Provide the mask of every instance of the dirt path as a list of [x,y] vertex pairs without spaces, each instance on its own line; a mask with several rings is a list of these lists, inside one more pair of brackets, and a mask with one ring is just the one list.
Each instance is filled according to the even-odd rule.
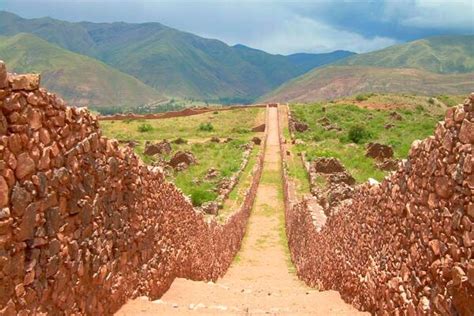
[[306,286],[296,277],[289,258],[284,227],[284,209],[281,179],[277,108],[269,108],[269,132],[264,163],[264,169],[254,208],[252,212],[243,245],[234,262],[224,277],[215,283],[196,282],[178,278],[160,300],[151,302],[144,298],[139,298],[126,304],[116,315],[162,315],[233,314],[252,315],[259,314],[282,315],[352,315],[360,313],[342,300],[336,291],[319,292]]

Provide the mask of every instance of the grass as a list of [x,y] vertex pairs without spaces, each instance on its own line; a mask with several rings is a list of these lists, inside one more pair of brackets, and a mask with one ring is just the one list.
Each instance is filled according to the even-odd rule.
[[[386,173],[376,168],[375,164],[373,159],[365,157],[365,147],[367,142],[378,142],[393,146],[395,158],[406,158],[413,140],[425,138],[433,133],[437,122],[443,118],[444,109],[430,104],[426,98],[421,102],[408,108],[400,108],[395,111],[403,117],[401,121],[393,120],[389,114],[395,110],[367,109],[351,104],[340,104],[320,103],[308,105],[295,105],[291,108],[295,118],[308,124],[310,129],[304,133],[297,132],[295,137],[303,140],[305,144],[294,145],[296,152],[306,151],[307,159],[311,161],[317,157],[334,157],[339,159],[359,183],[371,178],[382,180]],[[327,131],[317,121],[325,115],[332,124],[341,127],[341,131],[332,130]],[[290,168],[290,175],[297,178],[301,178],[300,171]],[[352,132],[356,126],[362,126],[362,131],[357,131],[355,140]],[[383,126],[390,123],[395,126],[387,129]]]
[[[138,142],[135,151],[145,163],[151,164],[155,161],[155,157],[143,155],[145,141],[157,142],[166,139],[171,141],[172,150],[171,154],[162,157],[167,160],[177,151],[190,151],[196,156],[198,163],[181,172],[174,173],[167,178],[174,182],[185,194],[190,196],[194,205],[198,206],[206,202],[214,200],[217,196],[215,190],[218,184],[223,178],[232,176],[239,168],[242,161],[243,146],[257,133],[251,132],[251,128],[263,122],[264,118],[264,108],[250,108],[224,111],[217,114],[210,112],[198,115],[157,120],[140,120],[104,121],[100,122],[104,135],[121,140],[134,140]],[[210,167],[219,170],[219,176],[210,180],[204,179]],[[210,141],[213,136],[221,139],[232,138],[227,142],[214,143]],[[180,138],[188,142],[181,144],[176,144],[172,141]],[[212,126],[212,129],[201,130],[199,126]],[[252,153],[255,160],[256,153]],[[241,130],[247,131],[242,134]]]

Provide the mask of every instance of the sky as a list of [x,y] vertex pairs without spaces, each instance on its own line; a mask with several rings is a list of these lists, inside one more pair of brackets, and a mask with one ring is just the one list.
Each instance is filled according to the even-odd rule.
[[120,21],[135,23],[148,22],[157,22],[205,37],[219,39],[230,45],[242,44],[276,54],[288,54],[300,52],[319,53],[337,50],[350,50],[358,53],[376,50],[395,44],[435,35],[456,34],[474,34],[474,0],[382,0],[376,1],[320,0],[279,1],[261,0],[206,0],[200,1],[178,0],[50,0],[0,0],[0,9],[12,12],[26,18],[42,17],[46,16],[69,21],[115,22]]

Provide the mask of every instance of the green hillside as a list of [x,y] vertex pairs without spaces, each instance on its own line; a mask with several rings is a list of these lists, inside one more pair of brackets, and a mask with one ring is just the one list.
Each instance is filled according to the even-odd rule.
[[474,85],[474,35],[468,36],[442,36],[430,38],[393,46],[377,51],[348,57],[331,65],[314,69],[301,76],[291,80],[261,98],[263,101],[307,102],[330,99],[364,93],[378,92],[387,93],[413,93],[423,95],[456,94],[465,94],[471,92]]
[[365,54],[356,55],[339,62],[337,64],[346,65],[371,66],[380,67],[403,68],[413,68],[425,70],[438,73],[462,73],[474,71],[474,35],[467,35],[463,36],[438,36],[389,47],[385,49]]
[[307,54],[300,56],[291,56],[274,55],[240,45],[230,46],[218,40],[207,39],[167,27],[158,23],[131,24],[127,23],[92,23],[88,22],[70,23],[49,18],[31,19],[24,19],[11,13],[0,11],[0,34],[11,36],[20,32],[31,33],[50,42],[72,51],[93,57],[137,78],[146,84],[168,95],[173,96],[228,103],[237,102],[249,102],[268,92],[290,79],[298,76],[313,68],[348,56],[351,53]]
[[80,55],[63,49],[30,34],[21,33],[11,37],[0,37],[0,59],[5,61],[9,71],[21,73],[33,72],[42,74],[42,85],[59,94],[71,104],[79,106],[91,105],[96,107],[107,106],[116,106],[131,107],[165,99],[158,92],[131,76],[121,72],[101,62],[89,57]]

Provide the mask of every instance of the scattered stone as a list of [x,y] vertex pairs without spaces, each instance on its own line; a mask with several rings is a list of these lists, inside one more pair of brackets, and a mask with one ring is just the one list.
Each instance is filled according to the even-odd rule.
[[26,177],[27,176],[31,175],[35,172],[36,168],[35,162],[33,160],[28,154],[28,153],[24,152],[19,155],[17,159],[17,166],[15,172],[16,177],[20,179],[22,179]]
[[211,142],[218,143],[220,143],[220,139],[218,137],[214,136],[211,138]]
[[187,144],[188,142],[188,141],[180,137],[176,139],[172,142],[175,144]]
[[394,127],[395,127],[395,125],[391,123],[388,123],[384,125],[385,130],[386,129],[390,129]]
[[379,169],[385,171],[394,171],[398,169],[398,165],[399,161],[395,159],[385,159],[385,160],[376,164]]
[[305,123],[297,121],[294,121],[293,126],[294,124],[294,129],[298,132],[306,132],[304,131],[308,130],[308,125]]
[[206,176],[205,177],[206,180],[211,180],[219,176],[219,174],[220,174],[218,170],[212,167],[213,168],[210,168],[207,172]]
[[389,114],[390,118],[394,120],[401,121],[403,119],[401,115],[398,113],[394,111]]
[[346,170],[345,169],[338,159],[334,158],[316,158],[312,163],[312,168],[313,168],[315,172],[327,174],[335,173],[339,172],[343,172]]
[[383,160],[394,157],[393,156],[393,150],[390,146],[377,143],[369,143],[367,147],[366,154],[367,157],[370,157],[379,160]]
[[[183,168],[183,164],[186,165],[185,170],[189,165],[193,164],[196,164],[197,162],[195,157],[191,152],[187,151],[177,151],[171,159],[168,164],[175,169],[178,169]],[[179,167],[177,165],[181,164]],[[183,170],[185,169],[180,169]]]
[[31,91],[36,90],[39,88],[40,80],[40,75],[38,74],[26,74],[16,75],[10,74],[8,78],[10,84],[13,91],[23,90],[27,91]]
[[154,144],[150,144],[148,141],[145,143],[145,147],[144,154],[149,156],[160,155],[168,154],[172,151],[170,143],[166,140],[163,140],[162,142]]
[[212,202],[207,202],[202,204],[201,208],[204,212],[205,213],[211,215],[218,215],[219,206],[218,205],[215,201],[210,201]]
[[256,145],[260,145],[262,141],[261,138],[255,136],[255,137],[252,138],[252,142]]

